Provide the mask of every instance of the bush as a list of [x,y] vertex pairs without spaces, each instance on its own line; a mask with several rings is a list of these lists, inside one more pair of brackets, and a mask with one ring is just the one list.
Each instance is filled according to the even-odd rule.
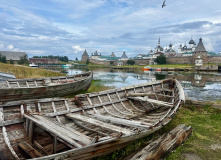
[[86,63],[88,66],[89,62],[89,59],[87,59]]
[[25,56],[21,56],[19,62],[18,60],[18,64],[28,64],[28,59],[27,55],[23,55]]
[[134,65],[135,63],[135,61],[133,60],[127,60],[127,64],[130,65]]
[[2,56],[0,52],[0,62],[3,63],[7,63],[6,60],[6,56]]
[[13,64],[13,60],[11,58],[10,60],[10,64]]
[[114,65],[114,61],[110,61],[110,65]]
[[159,64],[166,64],[166,57],[162,54],[156,58],[156,62]]

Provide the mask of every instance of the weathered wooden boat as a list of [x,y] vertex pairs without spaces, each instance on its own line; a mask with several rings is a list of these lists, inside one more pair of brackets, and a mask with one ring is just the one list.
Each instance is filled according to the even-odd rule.
[[92,72],[88,72],[71,76],[49,77],[45,78],[27,79],[9,79],[5,81],[0,82],[0,102],[4,102],[9,101],[25,99],[43,98],[52,97],[58,97],[74,93],[76,93],[83,90],[87,90],[89,87],[93,78]]
[[90,159],[107,154],[125,146],[130,142],[137,139],[148,135],[158,130],[171,121],[174,116],[185,99],[183,90],[179,82],[174,79],[168,79],[166,80],[132,86],[87,94],[78,95],[71,99],[64,99],[54,98],[17,101],[10,102],[0,105],[0,159],[24,159],[33,158],[38,160],[65,159]]

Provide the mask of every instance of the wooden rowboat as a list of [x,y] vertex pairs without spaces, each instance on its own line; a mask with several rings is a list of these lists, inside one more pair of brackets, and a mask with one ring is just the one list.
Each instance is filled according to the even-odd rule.
[[79,74],[71,76],[50,77],[46,78],[26,79],[12,79],[1,82],[0,83],[0,102],[12,101],[24,99],[42,98],[53,97],[57,97],[66,95],[76,93],[82,90],[87,90],[89,87],[91,83],[93,77],[92,72],[86,72],[88,73]]
[[130,142],[137,139],[148,135],[158,130],[171,121],[174,116],[185,99],[183,90],[179,82],[173,79],[166,80],[127,87],[99,92],[78,95],[73,99],[47,98],[49,99],[28,100],[8,102],[0,106],[0,159],[21,159],[34,158],[38,160],[65,159],[91,159],[103,155],[105,155],[125,146]]

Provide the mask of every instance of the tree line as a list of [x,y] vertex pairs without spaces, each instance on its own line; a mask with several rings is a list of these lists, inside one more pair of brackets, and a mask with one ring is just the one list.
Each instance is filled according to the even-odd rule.
[[59,61],[68,62],[69,60],[67,56],[57,56],[49,55],[47,56],[33,56],[33,58],[45,58],[54,59],[58,59]]

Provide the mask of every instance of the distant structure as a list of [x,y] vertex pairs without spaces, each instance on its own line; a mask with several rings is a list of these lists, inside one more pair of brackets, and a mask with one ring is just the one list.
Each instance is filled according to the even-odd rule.
[[175,56],[176,52],[172,47],[174,46],[170,43],[169,45],[169,49],[166,49],[165,52],[166,57],[170,57]]
[[202,41],[202,38],[200,38],[199,41],[198,45],[197,45],[195,50],[193,54],[193,58],[194,62],[192,63],[194,63],[196,59],[201,58],[203,62],[203,63],[207,63],[207,52]]
[[89,58],[89,56],[86,50],[86,48],[84,52],[82,55],[81,61],[87,61]]
[[129,59],[125,52],[124,51],[122,57],[121,55],[121,60],[128,60]]
[[110,57],[116,57],[113,51],[112,54],[111,53]]
[[8,51],[0,51],[0,53],[1,55],[6,57],[6,61],[10,61],[11,59],[16,65],[20,59],[20,57],[26,56],[28,55],[24,52],[20,52]]
[[158,41],[158,45],[155,49],[155,52],[153,53],[162,52],[164,51],[160,44],[160,37]]
[[[195,41],[191,38],[191,40],[189,42],[189,49],[186,45],[186,43],[183,47],[181,43],[180,46],[178,49],[178,53],[184,54],[183,53],[194,52],[196,47],[196,45]],[[185,55],[185,53],[184,56],[192,56],[192,54],[189,54]]]
[[34,64],[58,64],[58,62],[59,64],[58,59],[55,59],[43,58],[29,58],[29,63]]
[[93,52],[90,58],[93,59],[97,59],[101,56],[101,52],[100,55],[96,50],[94,54]]

